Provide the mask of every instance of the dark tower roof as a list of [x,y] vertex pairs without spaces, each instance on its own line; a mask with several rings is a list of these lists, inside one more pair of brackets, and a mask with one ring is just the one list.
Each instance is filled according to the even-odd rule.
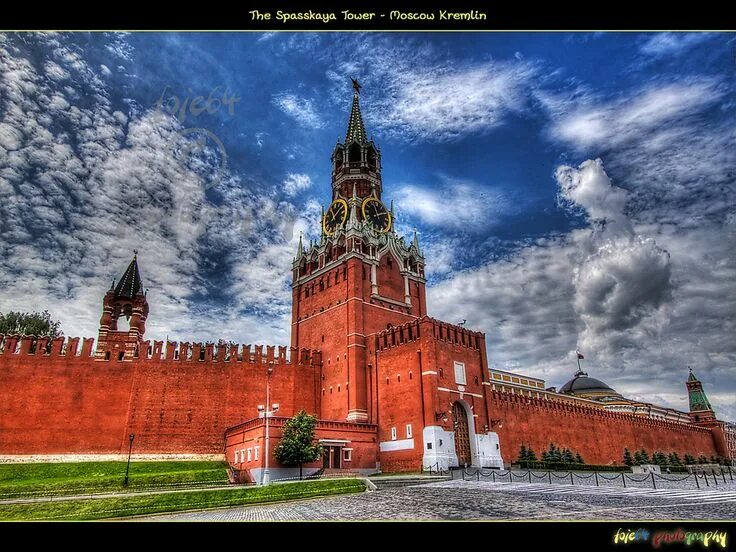
[[559,389],[559,393],[572,394],[596,392],[610,392],[615,393],[617,392],[603,382],[597,379],[588,377],[586,372],[578,371],[573,378],[566,383]]
[[346,147],[353,142],[357,142],[360,144],[365,144],[368,142],[366,133],[360,109],[359,100],[359,93],[358,88],[356,86],[354,94],[352,107],[345,142]]
[[119,298],[126,298],[131,299],[138,295],[142,295],[142,282],[137,262],[137,254],[135,254],[133,259],[115,288],[115,296]]

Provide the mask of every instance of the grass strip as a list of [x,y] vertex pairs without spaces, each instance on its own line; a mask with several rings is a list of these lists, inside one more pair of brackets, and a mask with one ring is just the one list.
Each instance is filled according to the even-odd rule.
[[71,500],[62,502],[44,502],[28,504],[0,505],[0,520],[93,520],[169,512],[239,506],[359,492],[365,491],[364,483],[358,479],[341,479],[277,484],[264,487],[249,487],[224,490],[210,490],[98,499]]
[[[39,496],[73,494],[84,494],[90,492],[127,490],[122,486],[125,473],[126,462],[81,462],[83,463],[35,464],[14,464],[0,465],[0,498],[18,498],[28,496]],[[213,483],[227,484],[226,465],[222,462],[200,461],[167,461],[163,462],[132,462],[130,467],[129,484],[128,490],[161,486],[180,486]]]

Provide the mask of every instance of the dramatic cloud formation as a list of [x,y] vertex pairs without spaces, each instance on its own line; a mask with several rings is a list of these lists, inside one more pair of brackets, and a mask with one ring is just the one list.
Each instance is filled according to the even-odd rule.
[[[4,119],[0,131],[0,197],[1,246],[0,285],[3,289],[2,309],[41,309],[64,304],[54,312],[67,331],[95,336],[101,295],[112,276],[120,276],[134,249],[138,249],[145,285],[156,291],[148,297],[155,315],[148,328],[158,336],[206,339],[223,338],[285,343],[289,338],[283,317],[287,315],[289,260],[298,239],[293,229],[306,227],[304,219],[294,216],[294,207],[246,191],[232,174],[224,174],[215,191],[226,200],[214,205],[206,196],[213,170],[211,148],[205,146],[200,156],[177,119],[152,108],[134,119],[113,108],[107,90],[97,74],[62,37],[41,34],[33,38],[42,47],[46,57],[32,62],[20,45],[3,38],[0,51],[0,96]],[[238,300],[235,308],[227,310],[199,304],[191,299],[221,282],[202,280],[202,272],[213,250],[229,253],[220,266],[222,277],[230,271],[238,277],[223,286]],[[115,54],[128,59],[134,52],[116,41]],[[291,186],[305,188],[304,175],[292,175]],[[286,275],[276,280],[262,276],[271,272]]]

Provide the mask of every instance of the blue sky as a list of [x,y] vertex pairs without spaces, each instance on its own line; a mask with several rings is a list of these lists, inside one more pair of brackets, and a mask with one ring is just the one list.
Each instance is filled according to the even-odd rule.
[[0,35],[0,311],[49,309],[68,335],[95,335],[102,297],[112,278],[120,276],[136,248],[151,307],[148,338],[285,344],[289,342],[290,264],[300,232],[316,239],[320,209],[330,199],[329,155],[346,128],[351,94],[349,76],[362,81],[361,104],[367,130],[382,148],[385,201],[395,200],[398,229],[407,235],[416,226],[427,260],[431,315],[486,332],[490,365],[545,378],[549,385],[561,385],[574,372],[576,347],[584,352],[589,373],[629,396],[684,409],[687,366],[692,365],[720,414],[736,420],[736,245],[733,35],[705,33],[98,33]]

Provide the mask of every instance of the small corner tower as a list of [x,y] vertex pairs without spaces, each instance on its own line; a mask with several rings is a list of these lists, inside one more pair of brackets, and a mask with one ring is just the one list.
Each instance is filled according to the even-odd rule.
[[137,251],[134,251],[134,256],[123,275],[115,286],[115,280],[103,299],[103,311],[100,321],[96,354],[96,359],[130,360],[137,356],[139,345],[145,332],[145,323],[149,309],[141,278],[137,260]]
[[690,368],[688,378],[686,382],[689,398],[689,409],[691,422],[696,424],[706,422],[712,422],[716,420],[714,411],[702,387],[702,383],[697,379]]

